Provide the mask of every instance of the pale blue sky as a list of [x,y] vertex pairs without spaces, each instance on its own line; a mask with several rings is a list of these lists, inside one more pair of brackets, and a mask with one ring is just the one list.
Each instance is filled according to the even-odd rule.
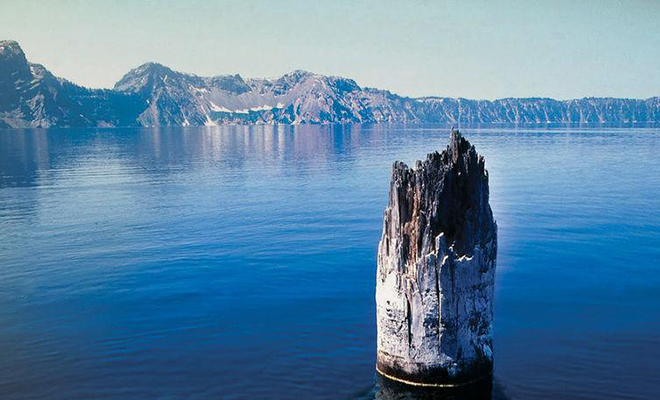
[[297,69],[354,78],[360,85],[388,89],[396,93],[413,96],[432,95],[489,99],[505,97],[547,96],[562,99],[589,96],[604,96],[645,98],[660,95],[660,1],[572,0],[568,1],[269,1],[33,1],[0,0],[0,38],[18,40],[31,61],[41,63],[57,75],[90,87],[110,87],[129,69],[148,61],[160,62],[180,71],[204,75],[239,73],[245,77],[272,77]]

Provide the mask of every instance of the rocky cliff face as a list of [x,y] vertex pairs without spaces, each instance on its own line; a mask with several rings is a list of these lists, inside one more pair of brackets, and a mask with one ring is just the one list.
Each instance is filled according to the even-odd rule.
[[312,124],[335,123],[507,123],[660,122],[660,97],[645,100],[623,99],[586,99],[563,101],[548,99],[508,99],[485,101],[431,97],[413,99],[377,89],[361,87],[351,79],[315,74],[304,71],[295,71],[274,79],[243,79],[239,74],[204,77],[178,72],[157,63],[147,63],[130,71],[110,90],[88,89],[54,76],[41,65],[29,63],[19,45],[13,41],[0,41],[0,127],[141,126],[182,126],[232,124]]
[[253,79],[245,80],[239,75],[218,76],[209,78],[180,73],[158,64],[149,63],[132,70],[115,85],[114,91],[139,95],[148,106],[141,112],[138,121],[141,125],[150,126],[173,125],[261,124],[279,123],[294,124],[335,122],[348,123],[361,121],[364,107],[358,98],[361,90],[354,81],[342,78],[322,76],[303,71],[295,71],[275,79]]
[[393,166],[389,205],[385,211],[383,232],[378,251],[377,285],[376,289],[378,340],[377,370],[386,376],[415,383],[449,385],[465,383],[489,374],[492,368],[492,326],[494,277],[497,251],[497,229],[489,203],[488,173],[483,159],[460,133],[452,130],[450,144],[443,152],[430,154],[424,162],[418,161],[413,169],[398,161]]
[[0,127],[31,127],[110,126],[128,126],[137,125],[136,121],[137,111],[140,107],[140,99],[136,96],[128,95],[106,90],[91,90],[56,77],[40,64],[29,63],[17,42],[13,41],[0,41]]

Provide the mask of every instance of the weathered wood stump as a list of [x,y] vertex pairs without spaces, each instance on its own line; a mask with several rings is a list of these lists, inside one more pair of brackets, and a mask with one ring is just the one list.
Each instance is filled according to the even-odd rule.
[[441,153],[429,154],[424,162],[418,161],[413,169],[400,162],[393,165],[389,204],[384,214],[383,234],[379,244],[376,294],[377,310],[377,371],[390,379],[410,384],[434,386],[461,386],[491,375],[493,361],[492,336],[493,296],[497,249],[497,228],[489,203],[488,175],[484,160],[460,133],[452,129],[449,146]]

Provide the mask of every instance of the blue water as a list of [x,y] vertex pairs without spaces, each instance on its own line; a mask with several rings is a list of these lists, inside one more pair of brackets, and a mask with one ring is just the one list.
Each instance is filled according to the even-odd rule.
[[[184,398],[189,399],[340,399],[397,398],[375,382],[375,259],[393,160],[411,162],[447,145],[448,127],[418,126],[313,126],[143,129],[0,130],[0,399]],[[660,397],[660,129],[646,128],[568,128],[475,127],[462,130],[487,161],[491,182],[491,203],[499,228],[499,254],[496,284],[494,399],[652,399]]]

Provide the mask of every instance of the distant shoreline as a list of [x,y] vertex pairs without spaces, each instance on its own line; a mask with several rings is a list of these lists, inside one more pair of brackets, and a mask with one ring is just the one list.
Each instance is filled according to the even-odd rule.
[[245,125],[361,124],[386,123],[492,124],[629,124],[660,123],[660,97],[645,99],[601,98],[586,98],[570,100],[557,100],[546,98],[507,98],[495,100],[474,100],[459,98],[431,97],[411,98],[394,94],[389,91],[359,86],[353,79],[321,75],[298,70],[273,79],[244,79],[239,75],[204,77],[178,72],[158,63],[147,63],[130,71],[111,89],[89,89],[54,76],[42,65],[30,63],[16,41],[0,41],[0,128],[105,127],[139,127]]

